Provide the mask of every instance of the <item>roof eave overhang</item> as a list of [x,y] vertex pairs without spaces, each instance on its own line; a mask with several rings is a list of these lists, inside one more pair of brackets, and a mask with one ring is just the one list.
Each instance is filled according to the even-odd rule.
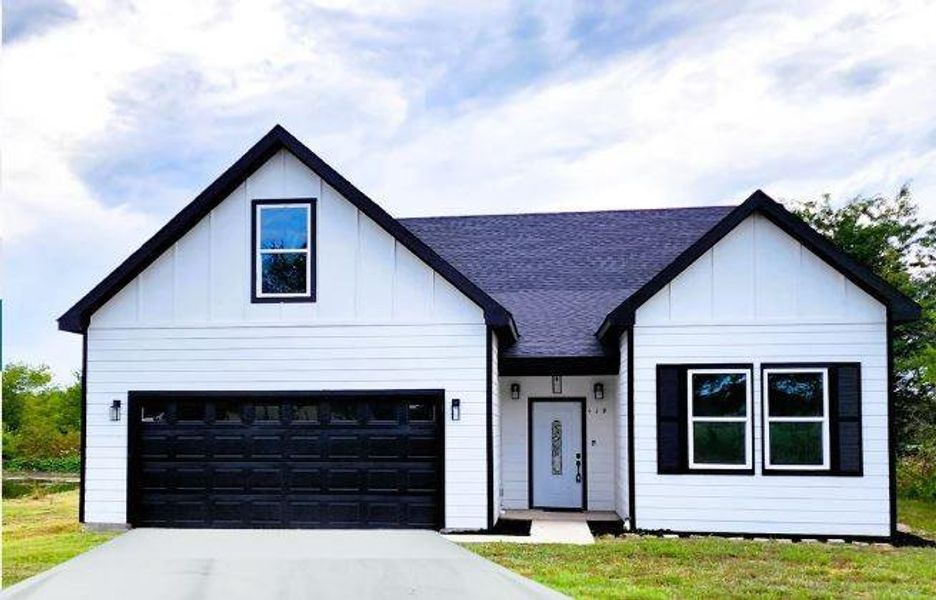
[[498,376],[548,376],[559,375],[564,376],[587,375],[618,375],[620,371],[620,358],[618,354],[611,352],[600,356],[505,356],[501,355],[498,361]]

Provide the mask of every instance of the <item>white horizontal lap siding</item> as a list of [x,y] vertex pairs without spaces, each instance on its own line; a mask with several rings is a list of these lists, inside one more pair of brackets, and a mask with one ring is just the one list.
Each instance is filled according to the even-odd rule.
[[[562,394],[553,394],[551,380],[548,376],[534,376],[516,377],[502,376],[499,383],[500,395],[501,446],[500,450],[503,494],[502,505],[504,509],[527,509],[529,505],[528,470],[528,410],[529,398],[586,398],[585,443],[588,510],[616,510],[617,477],[615,429],[616,425],[618,376],[563,376]],[[593,387],[598,381],[604,385],[605,395],[603,400],[594,399]],[[517,400],[510,399],[510,386],[513,382],[521,385],[521,398]]]
[[[115,423],[108,420],[108,407],[115,398],[126,402],[128,390],[241,390],[245,391],[407,389],[445,389],[446,403],[441,417],[445,425],[446,527],[469,529],[486,527],[486,455],[487,337],[483,311],[284,150],[272,158],[159,259],[93,315],[88,333],[88,407],[85,517],[88,522],[125,523],[127,418]],[[256,304],[250,303],[250,212],[252,199],[316,197],[316,303]],[[452,398],[461,399],[462,419],[452,423],[449,406]]]
[[[886,319],[884,307],[762,217],[748,219],[638,310],[633,331],[634,355],[635,468],[636,520],[639,529],[818,535],[858,535],[885,536],[889,534]],[[864,477],[790,476],[762,476],[762,404],[760,364],[780,362],[861,362]],[[681,363],[753,363],[754,475],[657,475],[656,438],[656,365]]]

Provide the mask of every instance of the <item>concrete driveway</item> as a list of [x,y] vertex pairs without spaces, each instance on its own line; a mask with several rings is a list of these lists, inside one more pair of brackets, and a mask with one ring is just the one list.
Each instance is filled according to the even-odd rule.
[[269,599],[468,598],[503,599],[563,598],[559,594],[484,559],[428,531],[179,530],[175,529],[135,529],[89,552],[9,588],[0,595],[3,599],[110,600],[198,600]]

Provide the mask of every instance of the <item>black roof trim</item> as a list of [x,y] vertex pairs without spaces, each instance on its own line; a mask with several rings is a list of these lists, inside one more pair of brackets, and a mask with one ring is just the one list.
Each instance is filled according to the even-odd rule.
[[887,306],[895,322],[905,322],[920,319],[921,307],[873,272],[869,267],[853,259],[801,219],[791,213],[761,190],[756,190],[750,197],[734,209],[698,240],[623,302],[608,315],[596,333],[601,342],[608,342],[634,323],[635,312],[639,307],[717,243],[745,219],[757,211],[818,256],[841,272],[851,281],[863,290]]
[[527,376],[542,375],[546,376],[559,375],[571,376],[576,375],[618,375],[620,370],[620,359],[615,353],[604,356],[539,357],[509,357],[499,356],[498,375],[503,376]]
[[455,287],[483,309],[487,324],[496,329],[510,343],[519,336],[511,313],[461,273],[280,125],[276,125],[239,159],[136,251],[58,319],[59,329],[77,333],[86,331],[92,314],[129,283],[238,187],[250,175],[281,149],[286,149],[354,205]]

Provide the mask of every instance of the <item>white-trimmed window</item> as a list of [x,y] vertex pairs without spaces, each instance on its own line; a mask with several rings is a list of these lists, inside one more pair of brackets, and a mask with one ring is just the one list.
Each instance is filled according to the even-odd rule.
[[788,470],[825,470],[830,468],[829,376],[828,369],[824,368],[764,368],[765,435],[765,467],[769,469]]
[[752,402],[750,370],[745,369],[713,368],[709,369],[691,369],[687,370],[688,412],[688,453],[689,469],[748,470],[752,468]]
[[253,301],[309,301],[314,299],[314,203],[310,200],[254,200],[253,205]]

